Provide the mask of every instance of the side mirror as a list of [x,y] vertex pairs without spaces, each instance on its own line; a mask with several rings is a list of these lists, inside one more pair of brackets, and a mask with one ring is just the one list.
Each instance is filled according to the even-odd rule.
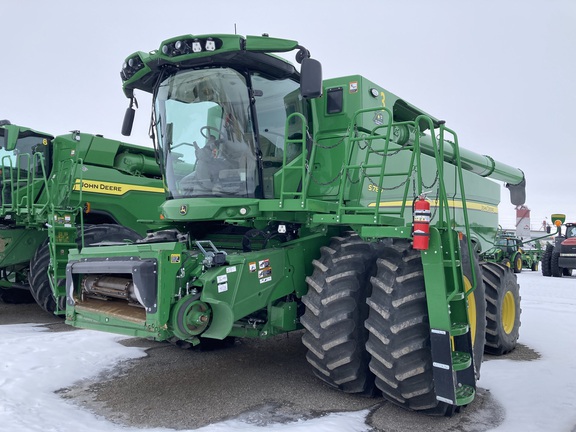
[[131,134],[135,116],[135,111],[138,107],[138,104],[136,98],[132,96],[130,99],[129,106],[126,111],[123,122],[121,132],[123,136],[130,136]]
[[302,97],[307,98],[316,98],[322,96],[322,67],[320,62],[311,58],[303,58],[301,64],[301,71],[300,84]]
[[20,128],[16,125],[7,124],[3,124],[0,133],[3,137],[3,141],[2,146],[5,150],[10,151],[14,150],[16,146],[20,132]]
[[131,105],[130,107],[126,109],[121,132],[123,136],[130,136],[131,134],[132,129],[135,116],[135,110]]

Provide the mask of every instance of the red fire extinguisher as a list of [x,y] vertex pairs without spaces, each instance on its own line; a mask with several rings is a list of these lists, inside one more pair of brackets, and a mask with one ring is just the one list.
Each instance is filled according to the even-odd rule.
[[414,200],[413,207],[413,249],[420,250],[427,250],[429,246],[430,232],[429,227],[431,214],[430,209],[430,203],[423,194]]

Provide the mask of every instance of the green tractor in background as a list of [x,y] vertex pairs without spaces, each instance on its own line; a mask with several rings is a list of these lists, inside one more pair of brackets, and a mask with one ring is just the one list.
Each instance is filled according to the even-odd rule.
[[[514,206],[525,202],[525,181],[522,171],[460,147],[456,133],[439,120],[358,74],[322,81],[321,65],[298,42],[265,36],[213,35],[186,35],[164,41],[156,51],[134,53],[126,59],[121,72],[124,91],[130,102],[122,132],[129,135],[136,105],[135,90],[153,94],[152,125],[156,154],[167,189],[167,198],[161,207],[163,222],[143,239],[130,243],[71,250],[66,271],[66,323],[74,326],[191,346],[238,337],[263,339],[299,330],[314,374],[327,384],[345,392],[367,395],[383,394],[386,399],[405,408],[436,415],[450,415],[473,400],[484,350],[498,355],[514,349],[519,332],[520,308],[516,275],[500,263],[480,263],[476,251],[488,248],[498,230],[499,185],[489,179],[507,182]],[[276,55],[296,50],[300,70]]]
[[[69,249],[89,244],[141,239],[160,216],[158,206],[166,199],[159,169],[152,149],[76,132],[61,136],[56,136],[13,124],[5,120],[0,125],[0,300],[9,303],[36,301],[46,312],[63,314],[65,306],[64,279]],[[138,219],[148,219],[149,223],[139,223]],[[80,227],[83,223],[84,229],[83,236]]]
[[530,242],[534,242],[538,239],[530,240],[525,242],[521,239],[512,234],[502,232],[497,237],[494,246],[481,254],[481,258],[486,261],[501,263],[511,268],[516,273],[520,273],[524,267],[534,271],[538,271],[538,266],[543,252],[538,241],[533,249],[528,249],[524,246]]

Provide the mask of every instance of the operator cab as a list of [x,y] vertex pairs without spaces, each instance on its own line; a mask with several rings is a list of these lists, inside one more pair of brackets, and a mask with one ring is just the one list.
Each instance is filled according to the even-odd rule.
[[154,109],[157,142],[165,168],[167,189],[171,198],[216,197],[273,197],[272,176],[282,167],[283,153],[287,151],[287,162],[293,159],[302,149],[284,149],[286,133],[291,134],[290,127],[286,128],[286,121],[289,115],[295,112],[305,114],[299,83],[290,77],[278,78],[257,71],[243,72],[231,68],[215,67],[216,68],[180,70],[164,79],[156,90]]
[[507,237],[502,237],[497,240],[495,244],[508,254],[512,254],[520,248],[523,247],[523,243],[520,239]]
[[571,238],[576,237],[576,224],[568,223],[566,225],[566,238]]
[[[0,126],[0,187],[1,191],[0,202],[5,205],[11,203],[13,193],[16,189],[25,187],[32,182],[40,182],[49,174],[51,167],[51,148],[53,136],[48,134],[11,124],[7,121],[1,121]],[[40,185],[35,190],[39,193]]]

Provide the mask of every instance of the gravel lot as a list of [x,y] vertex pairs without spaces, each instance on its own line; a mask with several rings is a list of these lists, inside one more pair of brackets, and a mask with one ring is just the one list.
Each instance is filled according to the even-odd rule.
[[[59,394],[116,423],[138,427],[163,427],[177,429],[192,429],[231,418],[237,418],[262,425],[272,422],[288,422],[298,419],[320,416],[328,412],[370,410],[367,422],[376,431],[394,432],[407,430],[476,432],[489,430],[499,425],[504,417],[503,408],[492,398],[488,389],[479,388],[475,401],[452,418],[434,418],[403,410],[379,398],[373,399],[344,394],[329,387],[314,377],[305,359],[305,351],[298,332],[264,341],[254,340],[239,340],[231,347],[211,351],[183,350],[169,344],[136,339],[126,339],[123,344],[147,348],[147,357],[119,364],[115,372],[89,382],[79,382],[76,386],[60,390]],[[0,303],[0,324],[37,323],[45,325],[53,331],[79,331],[66,326],[61,319],[48,315],[34,304],[11,305]],[[506,358],[521,361],[529,361],[537,358],[535,352],[521,345]],[[496,357],[486,356],[485,361],[498,361]]]

